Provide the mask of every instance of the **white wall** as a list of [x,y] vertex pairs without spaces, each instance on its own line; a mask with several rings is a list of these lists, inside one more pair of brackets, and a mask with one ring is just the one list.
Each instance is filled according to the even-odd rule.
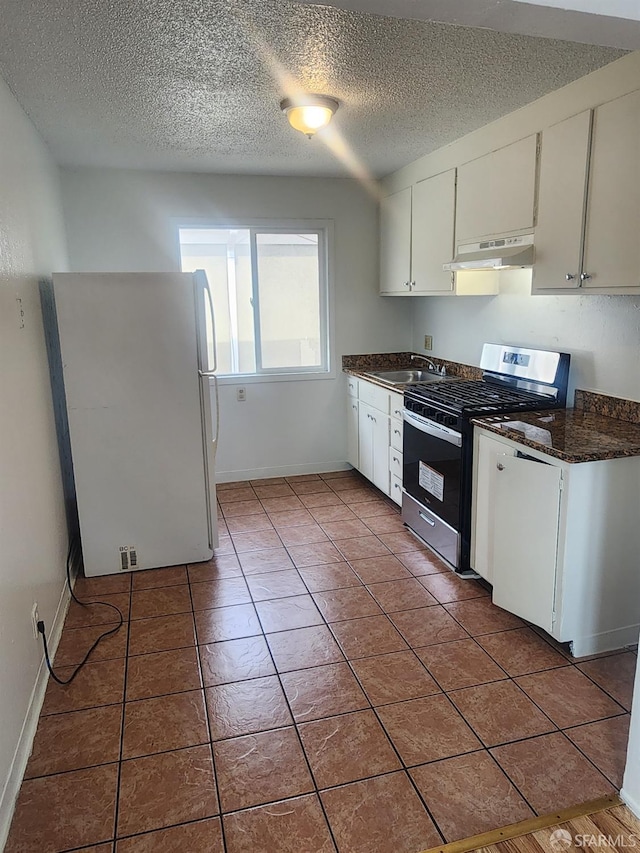
[[[66,267],[66,260],[57,171],[40,139],[4,83],[0,80],[0,563],[0,791],[0,849],[22,770],[20,753],[14,758],[41,662],[41,644],[32,636],[31,607],[36,600],[40,616],[50,630],[64,587],[64,570],[67,542],[63,501],[38,290],[38,277]],[[20,317],[17,299],[21,300],[24,317]],[[30,746],[28,736],[21,746]]]
[[483,342],[511,343],[571,352],[569,402],[573,402],[573,388],[594,390],[640,401],[640,296],[529,296],[531,271],[501,272],[501,293],[494,297],[426,297],[415,300],[414,327],[414,349],[421,352],[425,334],[433,334],[433,355],[471,364],[478,364]]
[[[477,365],[483,341],[529,345],[569,351],[571,355],[570,394],[575,386],[640,400],[640,296],[530,296],[530,271],[501,272],[501,294],[495,297],[423,297],[414,299],[412,348],[421,351],[425,334],[433,334],[433,355]],[[637,89],[640,85],[640,50],[618,60],[408,165],[384,179],[385,191],[392,192],[537,132],[567,117]]]
[[340,373],[341,354],[407,349],[411,341],[411,307],[403,300],[389,301],[378,296],[377,205],[356,182],[348,179],[283,178],[105,170],[66,170],[62,173],[63,199],[71,265],[74,271],[148,271],[180,269],[176,220],[228,220],[248,218],[331,219],[334,223],[334,301],[335,317],[334,354],[337,373],[329,379],[246,384],[247,402],[236,402],[236,385],[221,385],[221,431],[217,467],[223,480],[322,470],[344,464],[346,453],[346,427],[343,377]]

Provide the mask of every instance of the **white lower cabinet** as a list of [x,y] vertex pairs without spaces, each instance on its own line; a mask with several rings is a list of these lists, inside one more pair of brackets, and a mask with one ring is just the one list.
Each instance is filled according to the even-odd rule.
[[356,468],[359,468],[359,402],[357,397],[347,396],[347,462]]
[[495,491],[495,480],[497,473],[496,463],[499,456],[509,452],[515,456],[516,451],[507,447],[504,442],[490,434],[476,431],[474,457],[472,516],[471,552],[472,568],[488,582],[493,584],[494,547],[493,522]]
[[347,414],[347,461],[358,470],[378,488],[400,505],[402,497],[402,418],[403,396],[365,380],[348,377]]
[[391,475],[391,491],[390,496],[394,502],[401,506],[402,504],[402,480],[394,475]]
[[[402,452],[397,450],[393,443],[389,450],[389,459],[390,481],[391,485],[390,496],[398,505],[402,505]],[[393,433],[393,419],[391,419],[391,427]]]
[[507,454],[498,455],[496,462],[495,498],[493,508],[496,521],[493,549],[493,600],[496,605],[518,615],[551,633],[554,628],[556,582],[562,469],[556,466]]
[[349,375],[347,378],[347,457],[346,461],[354,467],[359,468],[359,380]]
[[493,585],[493,603],[544,629],[559,642],[570,642],[576,657],[623,647],[637,642],[640,625],[640,573],[637,566],[640,549],[640,526],[637,519],[640,502],[640,457],[573,463],[568,463],[476,427],[474,442],[474,469],[472,567]]
[[388,459],[389,443],[389,415],[377,409],[360,400],[359,405],[359,469],[363,475],[373,482],[381,491],[388,495],[390,490],[390,479]]

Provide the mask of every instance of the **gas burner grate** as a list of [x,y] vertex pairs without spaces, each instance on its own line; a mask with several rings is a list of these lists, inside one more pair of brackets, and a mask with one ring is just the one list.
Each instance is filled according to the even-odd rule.
[[509,406],[513,408],[531,407],[533,405],[539,405],[546,400],[539,395],[522,393],[511,388],[506,388],[481,380],[443,382],[435,386],[413,386],[408,390],[413,397],[423,401],[441,405],[460,411],[467,409],[482,410],[494,410]]

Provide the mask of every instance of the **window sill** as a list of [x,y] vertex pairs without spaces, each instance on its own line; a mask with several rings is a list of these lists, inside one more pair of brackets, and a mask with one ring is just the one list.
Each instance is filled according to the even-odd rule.
[[218,385],[233,385],[242,386],[250,384],[280,382],[285,382],[317,380],[326,380],[335,379],[337,374],[335,370],[304,373],[255,374],[225,375],[218,377]]

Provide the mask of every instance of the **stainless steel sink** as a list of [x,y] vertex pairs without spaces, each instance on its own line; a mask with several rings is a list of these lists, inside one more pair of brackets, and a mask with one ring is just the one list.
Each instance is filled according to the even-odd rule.
[[365,375],[393,384],[401,385],[408,384],[427,384],[449,379],[450,377],[442,376],[432,371],[415,369],[404,369],[406,370],[384,371],[370,371]]

